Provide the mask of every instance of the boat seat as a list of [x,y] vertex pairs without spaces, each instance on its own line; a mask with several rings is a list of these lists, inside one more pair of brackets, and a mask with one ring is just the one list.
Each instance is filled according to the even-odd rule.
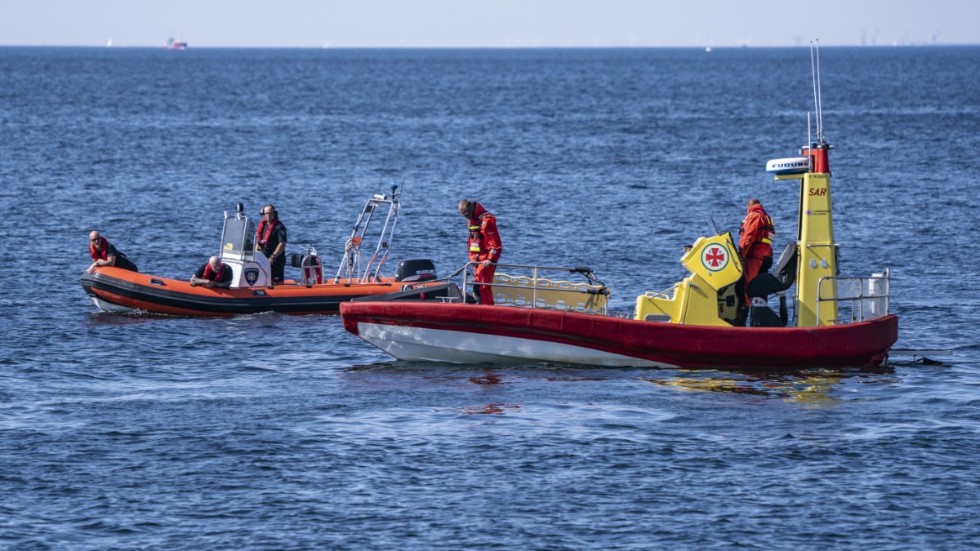
[[786,320],[771,309],[764,298],[756,298],[752,300],[752,305],[749,310],[749,325],[753,327],[782,327],[786,325]]
[[796,242],[791,242],[786,245],[774,267],[773,272],[759,273],[748,285],[746,291],[750,298],[763,298],[786,290],[795,283],[798,250]]

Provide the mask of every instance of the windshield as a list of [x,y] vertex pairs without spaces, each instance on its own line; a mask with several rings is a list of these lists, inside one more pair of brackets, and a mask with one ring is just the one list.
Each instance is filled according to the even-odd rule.
[[227,258],[233,258],[240,259],[249,258],[253,257],[254,245],[253,239],[254,233],[253,223],[246,217],[242,216],[234,218],[225,218],[221,241],[221,256]]

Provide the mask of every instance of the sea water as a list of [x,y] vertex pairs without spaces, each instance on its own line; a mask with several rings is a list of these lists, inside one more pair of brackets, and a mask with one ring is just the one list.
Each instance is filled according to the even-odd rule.
[[465,224],[454,208],[461,197],[478,200],[497,216],[507,263],[590,266],[612,289],[612,309],[628,312],[637,293],[667,288],[685,275],[678,261],[684,248],[712,226],[736,232],[748,197],[760,197],[777,224],[777,250],[795,237],[798,189],[763,172],[767,159],[795,156],[806,141],[814,97],[808,49],[330,50],[0,48],[0,252],[5,264],[0,331],[0,548],[542,548],[974,548],[979,544],[980,363],[976,177],[980,170],[980,47],[823,48],[820,97],[834,180],[835,231],[845,275],[892,271],[890,310],[901,317],[898,348],[949,352],[896,356],[880,370],[814,370],[773,374],[694,370],[599,369],[533,364],[505,367],[397,362],[343,331],[337,316],[250,315],[220,320],[101,314],[78,284],[88,263],[87,232],[97,228],[146,272],[185,278],[217,250],[222,214],[242,201],[250,215],[274,203],[288,228],[290,253],[314,243],[332,274],[364,200],[397,184],[403,203],[388,268],[405,258],[432,258],[443,275],[465,263]]

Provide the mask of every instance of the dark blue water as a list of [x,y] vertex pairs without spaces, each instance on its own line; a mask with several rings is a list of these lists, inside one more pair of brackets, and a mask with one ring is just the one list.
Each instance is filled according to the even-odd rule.
[[614,309],[629,309],[637,293],[665,288],[685,274],[677,261],[684,245],[708,230],[708,218],[736,230],[747,196],[759,196],[776,219],[781,245],[795,233],[796,189],[763,173],[766,159],[793,156],[807,140],[806,111],[813,109],[807,49],[629,50],[188,50],[0,48],[0,199],[5,291],[0,299],[0,548],[692,548],[974,548],[980,544],[980,370],[976,177],[980,170],[980,47],[936,48],[823,49],[822,92],[826,132],[833,151],[836,228],[845,273],[860,275],[892,268],[892,308],[901,318],[899,348],[951,350],[936,366],[897,356],[885,370],[774,374],[520,366],[502,369],[395,362],[343,331],[338,317],[260,315],[210,320],[99,315],[77,283],[88,260],[86,232],[98,228],[146,271],[184,278],[216,250],[222,212],[242,200],[251,213],[268,201],[277,204],[295,247],[314,242],[333,270],[363,200],[399,182],[404,202],[393,258],[429,257],[445,274],[465,262],[465,228],[454,207],[461,197],[477,198],[498,216],[507,261],[590,266],[612,287]]

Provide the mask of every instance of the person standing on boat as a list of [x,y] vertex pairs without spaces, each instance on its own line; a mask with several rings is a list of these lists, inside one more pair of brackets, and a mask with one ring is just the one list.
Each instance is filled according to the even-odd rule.
[[263,219],[259,222],[256,232],[256,249],[261,251],[270,260],[273,284],[283,283],[284,279],[285,258],[284,254],[287,241],[287,230],[283,223],[279,220],[278,213],[273,205],[266,205],[261,212]]
[[97,267],[114,266],[131,271],[138,272],[137,266],[122,253],[117,250],[107,239],[101,236],[98,231],[92,230],[89,235],[90,244],[89,251],[93,262],[85,272],[92,273]]
[[221,262],[219,256],[211,256],[209,261],[200,267],[197,271],[190,279],[190,284],[193,286],[201,285],[210,288],[227,288],[231,286],[233,276],[231,267]]
[[484,208],[479,202],[464,199],[459,202],[458,209],[461,215],[467,218],[469,234],[468,240],[469,260],[476,264],[474,271],[474,283],[477,287],[480,303],[486,305],[494,305],[494,300],[491,287],[497,263],[502,253],[502,244],[497,228],[495,217]]
[[[755,198],[750,198],[747,203],[747,215],[741,223],[739,245],[739,254],[742,260],[745,290],[749,284],[758,274],[767,272],[772,264],[772,245],[776,232],[772,218],[768,215],[760,201]],[[747,294],[745,302],[749,301]]]

